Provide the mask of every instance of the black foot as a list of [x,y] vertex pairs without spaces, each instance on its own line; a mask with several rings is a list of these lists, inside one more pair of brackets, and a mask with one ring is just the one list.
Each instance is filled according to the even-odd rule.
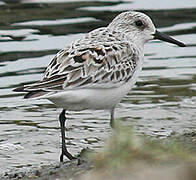
[[63,162],[63,157],[65,156],[70,160],[72,160],[77,159],[77,158],[73,156],[67,151],[65,152],[67,153],[62,153],[60,156],[60,162]]
[[62,152],[60,158],[60,162],[63,162],[63,156],[65,156],[70,160],[77,159],[71,155],[68,151],[66,147],[65,138],[65,123],[66,119],[65,114],[65,110],[63,110],[60,115],[59,118],[61,128],[62,144]]

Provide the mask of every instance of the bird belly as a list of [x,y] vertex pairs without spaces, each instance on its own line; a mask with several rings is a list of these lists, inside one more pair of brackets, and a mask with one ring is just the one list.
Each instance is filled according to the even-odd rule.
[[123,89],[121,86],[121,88],[101,89],[84,89],[70,90],[62,92],[56,93],[56,94],[49,97],[48,99],[58,106],[67,110],[79,110],[92,109],[96,110],[105,109],[112,109],[118,103],[119,103],[123,96],[128,93],[128,89]]
[[134,85],[137,79],[139,71],[141,70],[140,66],[134,73],[131,79],[123,84],[122,86],[113,88],[93,88],[77,89],[67,90],[62,92],[58,92],[47,97],[46,98],[53,102],[57,106],[67,110],[78,110],[92,109],[96,110],[107,109],[111,109],[115,107],[117,103],[119,103],[123,97],[127,94]]

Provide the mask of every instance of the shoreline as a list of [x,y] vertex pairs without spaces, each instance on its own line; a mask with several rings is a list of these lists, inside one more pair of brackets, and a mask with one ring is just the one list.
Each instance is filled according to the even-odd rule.
[[[78,166],[78,160],[68,161],[61,163],[55,163],[48,165],[41,166],[30,171],[18,172],[17,171],[13,172],[7,172],[0,176],[0,179],[8,179],[15,180],[24,179],[28,180],[33,179],[42,180],[46,179],[47,180],[63,180],[67,179],[76,180],[91,179],[92,177],[96,179],[101,179],[99,172],[97,176],[97,174],[100,170],[95,167],[97,164],[90,160],[85,159],[89,159],[88,152],[82,149],[80,156],[81,163]],[[188,160],[187,162],[177,157],[173,163],[169,162],[172,160],[167,161],[162,164],[162,161],[156,168],[154,165],[149,168],[145,162],[140,160],[133,161],[137,164],[139,164],[139,167],[142,167],[142,173],[143,175],[147,173],[148,178],[152,178],[156,175],[158,177],[162,175],[165,171],[170,173],[165,176],[172,177],[177,177],[181,174],[186,175],[187,179],[185,180],[193,180],[188,176],[196,178],[196,162],[193,158],[193,161]],[[156,139],[155,141],[161,141],[161,144],[169,143],[174,141],[181,145],[185,150],[189,153],[194,156],[196,153],[196,135],[195,131],[190,133],[185,133],[182,135],[175,136],[160,140]],[[133,168],[132,174],[137,174],[136,170]],[[98,154],[101,152],[96,152],[94,154]],[[150,175],[146,171],[151,172]],[[134,178],[139,180],[139,178]],[[131,176],[130,177],[131,180]]]

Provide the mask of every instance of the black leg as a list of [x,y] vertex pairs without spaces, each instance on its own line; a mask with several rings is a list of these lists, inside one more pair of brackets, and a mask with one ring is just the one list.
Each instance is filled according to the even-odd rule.
[[114,109],[115,108],[111,109],[110,114],[110,124],[111,128],[113,128],[114,130],[115,126],[114,115]]
[[66,147],[65,138],[65,123],[66,119],[65,115],[65,111],[63,108],[63,110],[59,116],[59,119],[61,128],[62,144],[62,153],[60,157],[60,162],[63,162],[63,158],[64,154],[68,159],[72,160],[75,159],[77,159],[71,155],[68,151]]

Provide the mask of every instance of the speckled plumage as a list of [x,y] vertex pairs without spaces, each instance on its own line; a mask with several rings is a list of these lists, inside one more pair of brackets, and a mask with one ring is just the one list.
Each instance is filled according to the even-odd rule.
[[53,59],[47,68],[45,72],[43,80],[41,82],[26,86],[24,90],[30,91],[33,90],[56,91],[60,91],[68,89],[83,88],[108,88],[117,87],[128,81],[132,76],[137,65],[139,58],[139,51],[131,44],[125,39],[123,39],[122,34],[116,32],[111,32],[106,28],[100,28],[89,33],[79,40],[75,42],[70,46],[60,51]]

